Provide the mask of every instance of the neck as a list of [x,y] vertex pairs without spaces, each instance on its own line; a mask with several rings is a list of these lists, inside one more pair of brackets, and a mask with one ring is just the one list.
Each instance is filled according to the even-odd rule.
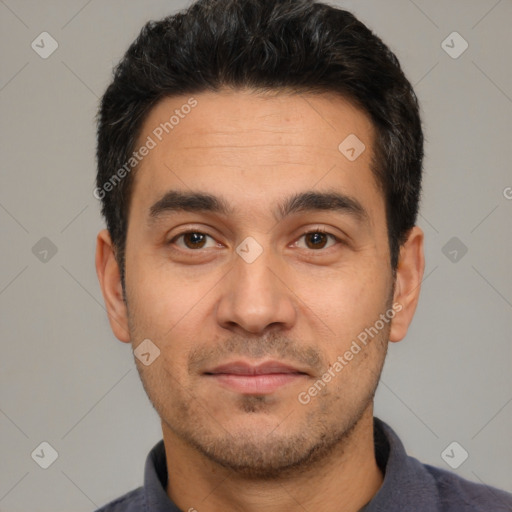
[[382,484],[383,476],[375,460],[373,430],[373,406],[370,405],[348,437],[343,440],[343,446],[336,447],[327,458],[300,474],[272,480],[260,480],[241,477],[231,470],[220,466],[205,457],[195,449],[180,439],[162,422],[169,479],[166,491],[169,497],[180,509],[188,511],[213,512],[228,510],[242,510],[246,512],[259,512],[319,510],[326,512],[356,512],[372,499]]

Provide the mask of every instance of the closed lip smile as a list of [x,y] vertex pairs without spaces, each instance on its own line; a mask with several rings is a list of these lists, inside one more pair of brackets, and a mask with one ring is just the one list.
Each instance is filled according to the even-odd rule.
[[202,375],[211,378],[223,387],[239,393],[248,394],[269,394],[275,391],[282,386],[301,380],[310,375],[301,369],[295,367],[275,360],[269,360],[258,364],[241,361],[236,361],[223,364],[207,370]]

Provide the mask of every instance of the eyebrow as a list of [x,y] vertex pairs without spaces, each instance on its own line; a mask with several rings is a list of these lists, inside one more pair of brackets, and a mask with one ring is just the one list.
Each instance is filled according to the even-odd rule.
[[[368,212],[356,198],[337,192],[321,192],[307,191],[292,195],[279,204],[274,214],[277,221],[296,213],[312,211],[331,211],[353,216],[358,222],[369,223],[370,218]],[[224,198],[202,192],[186,192],[175,190],[169,190],[160,199],[149,208],[148,224],[152,224],[166,214],[179,211],[207,213],[206,212],[229,216],[233,215],[235,211]]]

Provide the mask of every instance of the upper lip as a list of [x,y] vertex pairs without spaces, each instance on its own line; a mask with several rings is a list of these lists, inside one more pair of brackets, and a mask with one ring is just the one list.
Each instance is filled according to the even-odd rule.
[[247,375],[257,375],[276,374],[289,373],[306,374],[306,372],[287,364],[272,360],[257,364],[253,364],[242,361],[235,361],[217,366],[204,372],[206,374],[224,374]]

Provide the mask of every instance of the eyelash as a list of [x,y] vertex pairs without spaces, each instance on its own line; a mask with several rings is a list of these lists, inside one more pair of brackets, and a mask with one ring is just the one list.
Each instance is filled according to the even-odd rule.
[[[320,233],[326,235],[339,244],[344,244],[345,242],[336,236],[330,233],[322,228],[317,228],[303,233],[297,240],[297,241],[306,236],[312,234]],[[196,234],[205,235],[210,238],[215,239],[212,236],[199,230],[190,230],[179,233],[166,243],[168,245],[172,245],[181,237],[188,234]],[[178,250],[189,252],[199,252],[203,249],[178,248]],[[330,249],[332,246],[326,249],[322,248],[316,250],[314,249],[309,249],[313,252],[321,252]]]

